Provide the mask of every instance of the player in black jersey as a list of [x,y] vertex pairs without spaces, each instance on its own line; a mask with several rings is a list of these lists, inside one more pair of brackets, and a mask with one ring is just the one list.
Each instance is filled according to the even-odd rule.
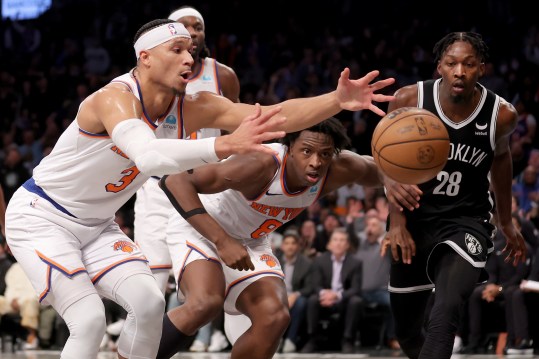
[[[483,73],[488,48],[479,34],[468,32],[453,32],[444,37],[433,47],[440,79],[424,81],[399,89],[395,94],[397,99],[389,104],[388,112],[407,105],[425,108],[438,115],[445,124],[451,138],[451,147],[447,164],[434,179],[417,187],[385,182],[389,198],[413,187],[419,192],[416,200],[410,200],[408,208],[392,207],[390,215],[389,245],[394,256],[389,283],[392,308],[396,322],[396,331],[401,347],[408,357],[442,359],[451,357],[453,344],[459,318],[459,308],[469,296],[477,283],[485,279],[484,265],[492,248],[491,238],[495,229],[491,222],[495,198],[499,226],[508,241],[506,245],[507,259],[516,262],[525,258],[526,250],[523,238],[511,221],[511,195],[512,163],[508,139],[517,124],[517,113],[512,105],[484,87],[478,82]],[[425,332],[423,328],[425,308],[434,288],[436,293]]]

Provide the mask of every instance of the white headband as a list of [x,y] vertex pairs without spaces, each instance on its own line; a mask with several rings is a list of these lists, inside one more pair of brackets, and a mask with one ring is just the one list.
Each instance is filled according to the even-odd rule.
[[170,23],[163,24],[148,31],[138,38],[134,45],[134,47],[137,59],[139,58],[141,51],[151,49],[163,43],[175,38],[182,37],[191,38],[191,36],[183,24],[176,22]]
[[196,17],[196,18],[200,20],[203,26],[204,26],[204,20],[200,12],[195,9],[190,7],[185,7],[187,8],[182,8],[171,13],[168,18],[172,20],[176,21],[183,17],[190,16]]

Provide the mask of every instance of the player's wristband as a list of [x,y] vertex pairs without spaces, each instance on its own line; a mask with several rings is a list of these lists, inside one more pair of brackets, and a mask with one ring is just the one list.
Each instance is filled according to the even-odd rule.
[[194,209],[187,211],[184,210],[174,196],[167,187],[165,182],[168,175],[164,175],[160,180],[159,185],[166,195],[174,207],[184,219],[188,220],[187,219],[195,215],[207,213],[204,207]]

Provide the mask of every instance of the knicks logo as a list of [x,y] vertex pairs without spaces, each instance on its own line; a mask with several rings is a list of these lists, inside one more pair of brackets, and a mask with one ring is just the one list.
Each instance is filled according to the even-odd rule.
[[273,256],[266,254],[264,254],[260,256],[260,261],[264,261],[268,267],[272,268],[276,266],[277,266],[277,261]]
[[118,241],[114,243],[113,247],[115,251],[121,250],[122,251],[127,253],[131,253],[134,251],[135,247],[133,243],[128,241]]

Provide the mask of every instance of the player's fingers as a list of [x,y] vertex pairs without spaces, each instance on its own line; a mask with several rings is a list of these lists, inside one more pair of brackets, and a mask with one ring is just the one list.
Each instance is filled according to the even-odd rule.
[[253,106],[255,106],[255,109],[253,113],[245,118],[244,121],[252,121],[261,116],[262,112],[261,107],[259,103],[257,103]]
[[378,102],[389,102],[394,100],[395,98],[395,96],[391,95],[386,95],[377,93],[373,93],[372,96],[372,100]]
[[410,249],[406,242],[404,242],[400,244],[401,250],[401,255],[403,263],[408,264],[410,263]]
[[369,110],[377,114],[382,117],[386,115],[386,113],[375,105],[371,103],[369,107]]
[[255,267],[253,263],[250,258],[247,258],[247,265],[246,270],[251,270],[251,271],[255,270]]
[[391,243],[391,248],[392,256],[395,261],[399,261],[399,256],[398,249],[396,243]]
[[265,123],[269,121],[274,116],[282,110],[282,106],[277,106],[272,108],[271,108],[261,113],[255,118],[255,122],[259,124]]
[[341,80],[348,79],[350,74],[350,70],[347,66],[341,73],[340,79],[338,80]]
[[262,143],[267,141],[284,137],[287,133],[284,131],[274,131],[272,132],[265,132],[256,137],[256,143]]
[[410,210],[414,210],[415,206],[418,202],[411,196],[407,193],[404,194],[404,195],[398,192],[397,192],[393,194],[395,201],[399,202],[399,207],[405,207]]
[[[282,116],[278,116],[264,121],[260,121],[256,119],[252,122],[253,126],[251,130],[253,132],[253,136],[263,135],[267,132],[273,132],[271,131],[280,132],[285,132],[283,131],[274,131],[277,129],[282,128],[287,119]],[[262,141],[257,141],[260,142]]]
[[395,83],[395,79],[393,78],[388,78],[386,79],[380,80],[375,82],[371,84],[370,85],[373,91],[376,91],[383,88]]
[[[364,80],[369,83],[370,83],[377,77],[378,77],[380,72],[377,70],[375,70],[371,71],[363,76],[362,80]],[[373,85],[368,85],[371,86]]]

